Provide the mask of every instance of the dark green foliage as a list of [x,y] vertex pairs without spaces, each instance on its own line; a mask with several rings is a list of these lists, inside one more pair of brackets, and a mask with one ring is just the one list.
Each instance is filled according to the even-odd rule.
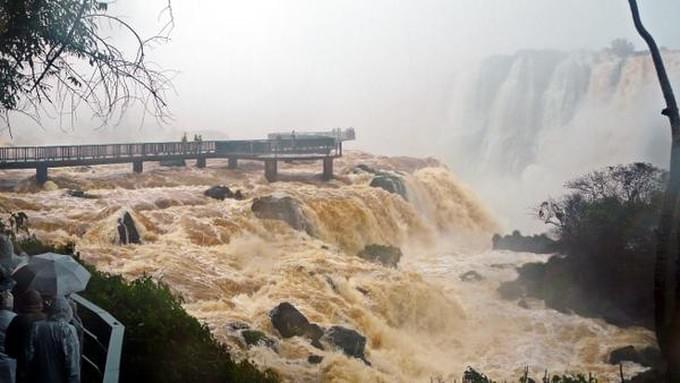
[[225,346],[216,341],[207,327],[185,312],[181,305],[181,299],[174,295],[167,285],[156,282],[149,277],[143,277],[128,283],[120,277],[99,272],[92,267],[86,265],[93,275],[84,296],[109,312],[126,326],[121,367],[121,381],[126,382],[140,381],[153,382],[276,382],[276,377],[270,372],[262,373],[248,361],[237,363],[232,361]]
[[[143,39],[126,21],[106,13],[107,5],[97,0],[0,0],[0,110],[2,119],[7,119],[7,111],[19,111],[35,120],[39,119],[41,103],[52,104],[67,111],[74,112],[79,104],[83,103],[90,107],[95,116],[105,121],[116,113],[122,113],[129,103],[142,100],[151,102],[150,107],[162,117],[164,102],[161,95],[168,80],[162,72],[146,67],[145,48],[157,40],[165,40],[168,36],[156,36]],[[128,55],[114,45],[108,35],[102,33],[101,26],[115,26],[132,37],[136,44]],[[168,1],[168,14],[173,15]],[[171,23],[162,32],[170,30]]]
[[[118,276],[100,272],[90,265],[79,260],[92,274],[87,289],[82,295],[111,314],[125,326],[125,331],[120,378],[121,382],[247,382],[275,382],[279,380],[271,371],[261,372],[248,361],[236,362],[232,360],[226,347],[215,339],[208,328],[186,312],[181,305],[181,298],[173,294],[166,284],[155,282],[151,277],[145,277],[129,282]],[[29,254],[36,254],[49,251],[65,254],[73,254],[75,244],[71,243],[57,247],[41,242],[34,235],[14,243]]]
[[542,204],[539,215],[545,222],[554,225],[554,233],[558,239],[557,248],[567,257],[552,257],[539,273],[532,273],[531,281],[526,286],[529,293],[545,300],[549,306],[566,311],[572,310],[582,315],[600,317],[619,325],[652,325],[653,303],[652,299],[654,252],[656,238],[655,231],[661,206],[666,176],[664,171],[645,163],[612,166],[596,171],[566,183],[571,192],[558,201],[547,201]]
[[464,373],[462,379],[462,383],[496,383],[490,379],[485,375],[477,371],[471,367],[468,367]]
[[[527,373],[519,378],[519,383],[532,383],[536,382],[547,383],[598,383],[598,379],[589,375],[579,374],[553,375],[551,378],[546,372],[545,376],[539,379],[530,378]],[[480,372],[469,366],[463,374],[462,383],[496,383],[496,382]],[[440,377],[437,381],[444,382]]]

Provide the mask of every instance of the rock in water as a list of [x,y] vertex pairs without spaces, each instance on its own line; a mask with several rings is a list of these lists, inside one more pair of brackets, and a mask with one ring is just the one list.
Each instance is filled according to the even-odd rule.
[[609,362],[610,364],[617,365],[624,361],[631,361],[646,367],[659,367],[662,361],[660,350],[654,347],[647,347],[641,350],[639,350],[632,346],[626,346],[614,350],[610,353]]
[[364,355],[366,342],[366,338],[357,331],[340,326],[332,326],[325,333],[324,338],[327,342],[342,350],[348,356],[360,359],[369,364]]
[[306,334],[310,325],[310,323],[304,315],[291,304],[287,302],[283,302],[270,311],[270,316],[273,327],[285,338],[289,338],[295,336],[302,336]]
[[470,270],[460,275],[459,278],[462,281],[466,282],[470,282],[474,281],[476,282],[481,281],[484,279],[482,275],[477,272],[473,270]]
[[387,246],[375,244],[372,244],[367,246],[357,254],[361,258],[384,265],[384,266],[396,268],[399,261],[403,254],[399,248],[391,246]]
[[280,194],[278,195],[273,195],[256,198],[253,203],[251,209],[257,218],[280,220],[286,222],[294,229],[300,231],[306,231],[308,234],[313,235],[313,228],[311,224],[305,216],[300,202],[289,196]]
[[406,189],[403,178],[397,175],[390,174],[386,173],[380,173],[373,178],[370,184],[371,187],[376,187],[381,188],[391,193],[399,195],[408,201]]
[[322,356],[316,355],[309,355],[308,359],[307,359],[310,364],[318,364],[322,362],[323,358]]
[[213,186],[205,191],[204,194],[205,196],[220,200],[224,200],[226,198],[235,198],[235,193],[231,191],[229,187],[222,185],[216,185],[218,186]]
[[241,331],[241,335],[244,341],[247,346],[265,346],[276,350],[276,340],[269,337],[263,332],[257,330],[247,329]]
[[126,211],[118,221],[117,229],[119,237],[119,241],[121,245],[132,244],[140,244],[141,242],[139,233],[137,229],[134,221],[130,213]]

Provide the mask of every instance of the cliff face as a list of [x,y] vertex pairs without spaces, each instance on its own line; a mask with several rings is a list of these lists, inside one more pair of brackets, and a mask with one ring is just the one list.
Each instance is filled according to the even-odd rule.
[[[603,146],[616,142],[621,144],[620,151],[628,150],[636,155],[648,156],[650,160],[663,160],[663,155],[655,152],[655,144],[665,132],[659,127],[662,122],[659,112],[663,105],[651,60],[645,51],[622,57],[607,50],[599,52],[521,51],[513,55],[489,57],[480,64],[474,81],[465,91],[463,112],[458,116],[458,130],[464,131],[463,144],[467,152],[478,153],[473,159],[484,168],[505,172],[520,173],[552,152],[555,145],[565,146],[579,141],[568,137],[607,130],[614,141],[592,141]],[[668,72],[677,85],[680,80],[680,51],[664,51]],[[587,152],[584,147],[569,147],[589,157],[602,158],[596,154]],[[638,146],[632,150],[627,140]],[[645,134],[635,133],[647,129],[651,130]]]
[[[479,64],[465,84],[461,83],[456,91],[455,109],[446,148],[450,164],[493,206],[508,230],[516,228],[531,231],[540,231],[546,229],[527,214],[527,208],[536,205],[549,196],[562,193],[562,185],[566,180],[594,169],[612,164],[645,161],[664,167],[668,164],[670,134],[667,121],[659,112],[665,106],[651,59],[647,52],[636,52],[624,57],[614,54],[610,49],[597,52],[521,51],[511,55],[489,57]],[[663,54],[667,69],[676,89],[680,83],[680,51],[665,50]]]

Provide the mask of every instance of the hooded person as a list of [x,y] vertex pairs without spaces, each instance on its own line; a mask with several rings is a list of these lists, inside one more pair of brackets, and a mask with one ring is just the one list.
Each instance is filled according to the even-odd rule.
[[16,360],[10,357],[6,354],[4,345],[6,332],[9,325],[16,315],[13,311],[13,297],[8,288],[0,292],[0,382],[5,382],[14,383],[16,380]]
[[30,368],[29,363],[31,359],[30,351],[31,345],[31,336],[33,325],[37,322],[45,320],[46,316],[43,312],[43,301],[41,295],[36,290],[28,289],[15,296],[15,305],[17,316],[12,320],[7,329],[4,343],[6,354],[11,358],[16,359],[16,382],[19,383],[29,382],[28,375]]
[[32,327],[29,351],[30,368],[28,376],[28,382],[34,383],[80,383],[80,347],[76,328],[68,322],[73,321],[73,314],[71,306],[67,299],[63,297],[56,297],[48,309],[48,316],[47,320],[36,322]]

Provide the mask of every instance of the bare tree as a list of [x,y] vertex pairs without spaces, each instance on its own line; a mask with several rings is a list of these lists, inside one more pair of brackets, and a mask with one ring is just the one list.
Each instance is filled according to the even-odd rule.
[[[142,37],[133,26],[121,18],[107,13],[108,4],[100,0],[18,0],[0,2],[0,120],[4,120],[4,126],[0,130],[11,130],[10,113],[18,113],[29,117],[40,124],[42,115],[58,116],[60,123],[63,115],[73,118],[74,112],[82,106],[87,108],[103,125],[116,123],[131,104],[138,103],[144,107],[146,113],[163,120],[168,117],[164,93],[170,85],[168,72],[155,67],[147,58],[147,50],[156,43],[166,41],[174,25],[170,0],[162,13],[169,21],[158,34],[147,38]],[[116,27],[134,40],[136,47],[132,52],[126,52],[115,44],[111,37],[102,32],[103,27]]]
[[649,47],[666,105],[661,113],[669,119],[671,131],[671,155],[669,171],[669,178],[666,190],[657,233],[657,240],[654,293],[655,305],[655,320],[657,339],[667,364],[667,371],[668,381],[675,382],[680,381],[680,282],[680,274],[679,237],[677,208],[680,191],[680,117],[676,101],[670,81],[668,77],[660,51],[654,39],[644,26],[641,20],[637,0],[628,0],[636,30]]

